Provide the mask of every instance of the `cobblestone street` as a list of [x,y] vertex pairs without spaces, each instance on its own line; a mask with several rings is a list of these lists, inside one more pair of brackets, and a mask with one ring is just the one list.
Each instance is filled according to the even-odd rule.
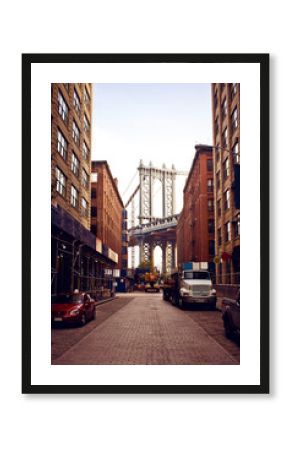
[[161,294],[147,294],[135,293],[123,295],[112,301],[97,307],[97,319],[89,323],[83,328],[70,328],[52,329],[52,364],[68,365],[99,364],[118,364],[139,365],[149,364],[164,365],[168,364],[213,365],[232,365],[239,364],[239,347],[233,342],[227,340],[224,336],[223,326],[220,311],[181,310],[162,300]]

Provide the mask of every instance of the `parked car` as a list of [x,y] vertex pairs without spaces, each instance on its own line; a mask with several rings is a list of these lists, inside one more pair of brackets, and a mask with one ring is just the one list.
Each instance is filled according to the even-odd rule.
[[240,291],[239,289],[236,299],[223,298],[222,303],[222,316],[226,337],[230,339],[240,340]]
[[96,317],[95,300],[91,298],[89,294],[85,293],[73,292],[75,293],[61,294],[52,299],[51,315],[51,319],[52,323],[76,323],[80,325],[85,325],[87,321]]

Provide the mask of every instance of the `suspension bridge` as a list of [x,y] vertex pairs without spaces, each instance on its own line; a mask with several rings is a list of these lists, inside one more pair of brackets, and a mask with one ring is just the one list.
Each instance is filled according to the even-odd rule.
[[[131,264],[133,268],[138,264],[135,249],[139,246],[139,263],[144,262],[154,262],[154,249],[159,246],[162,252],[162,272],[168,272],[176,266],[176,230],[179,214],[176,213],[176,177],[179,175],[187,176],[188,172],[176,170],[175,165],[168,169],[164,163],[160,169],[153,166],[151,161],[148,167],[141,161],[137,170],[139,181],[137,186],[125,204],[125,207],[129,213],[129,246],[131,253]],[[155,215],[156,192],[154,186],[157,180],[161,182],[161,218]],[[125,192],[129,189],[133,181],[131,180]],[[139,207],[137,212],[137,202]]]

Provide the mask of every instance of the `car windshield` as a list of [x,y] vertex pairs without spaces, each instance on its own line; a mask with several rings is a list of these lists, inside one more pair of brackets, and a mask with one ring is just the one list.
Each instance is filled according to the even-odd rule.
[[82,298],[80,294],[62,294],[53,298],[53,303],[60,304],[78,304],[82,303]]
[[184,274],[184,279],[201,280],[210,280],[210,276],[209,272],[199,272],[189,271],[185,271]]

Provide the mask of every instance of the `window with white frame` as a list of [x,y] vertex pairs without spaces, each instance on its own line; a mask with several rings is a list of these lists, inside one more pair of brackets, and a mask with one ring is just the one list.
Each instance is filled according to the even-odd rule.
[[237,106],[233,111],[232,115],[231,116],[231,125],[233,132],[236,128],[237,130],[238,124],[238,113]]
[[230,192],[228,189],[224,194],[224,209],[226,210],[230,208]]
[[227,127],[226,127],[223,132],[222,135],[222,145],[223,147],[227,147],[228,143],[228,132]]
[[98,173],[91,173],[91,182],[93,183],[98,181]]
[[64,197],[65,197],[66,191],[66,178],[63,172],[57,167],[56,168],[56,190]]
[[82,216],[87,217],[88,215],[88,203],[85,199],[85,198],[82,197],[81,202],[81,214]]
[[227,157],[223,164],[223,173],[224,179],[227,179],[229,176],[229,160]]
[[89,122],[86,116],[86,114],[84,114],[84,130],[85,132],[89,132],[90,126]]
[[82,186],[86,188],[88,187],[88,182],[89,178],[87,173],[83,168],[82,170]]
[[235,164],[239,164],[240,163],[239,150],[238,142],[236,142],[232,150],[233,159],[233,163]]
[[224,118],[227,114],[227,99],[225,98],[222,104],[222,117]]
[[231,239],[231,223],[229,222],[228,221],[225,225],[225,242],[230,241]]
[[79,207],[78,206],[78,201],[79,195],[77,190],[72,184],[71,187],[71,205],[75,208]]
[[75,122],[76,121],[73,121],[72,134],[73,139],[75,143],[79,146],[80,144],[80,131],[78,127]]
[[85,86],[84,93],[84,100],[87,105],[90,101],[90,97],[88,93],[87,89]]
[[232,83],[231,86],[231,99],[233,99],[237,92],[237,83]]
[[89,157],[89,150],[85,142],[83,142],[83,146],[82,153],[84,160],[88,161]]
[[208,200],[208,212],[213,212],[214,208],[214,205],[213,200]]
[[58,110],[59,114],[62,118],[65,123],[69,122],[68,121],[68,106],[64,99],[64,98],[60,91],[58,91]]
[[80,115],[81,109],[80,99],[75,89],[74,90],[73,103],[76,111],[78,115]]
[[68,159],[67,158],[68,143],[67,141],[63,135],[60,130],[58,130],[57,137],[57,150],[64,160]]
[[213,192],[213,179],[208,179],[207,182],[207,191],[209,192]]
[[234,222],[233,220],[234,236],[235,237],[239,237],[240,235],[240,216],[238,216]]
[[76,175],[77,178],[79,175],[80,163],[75,153],[72,153],[71,168],[72,172]]

